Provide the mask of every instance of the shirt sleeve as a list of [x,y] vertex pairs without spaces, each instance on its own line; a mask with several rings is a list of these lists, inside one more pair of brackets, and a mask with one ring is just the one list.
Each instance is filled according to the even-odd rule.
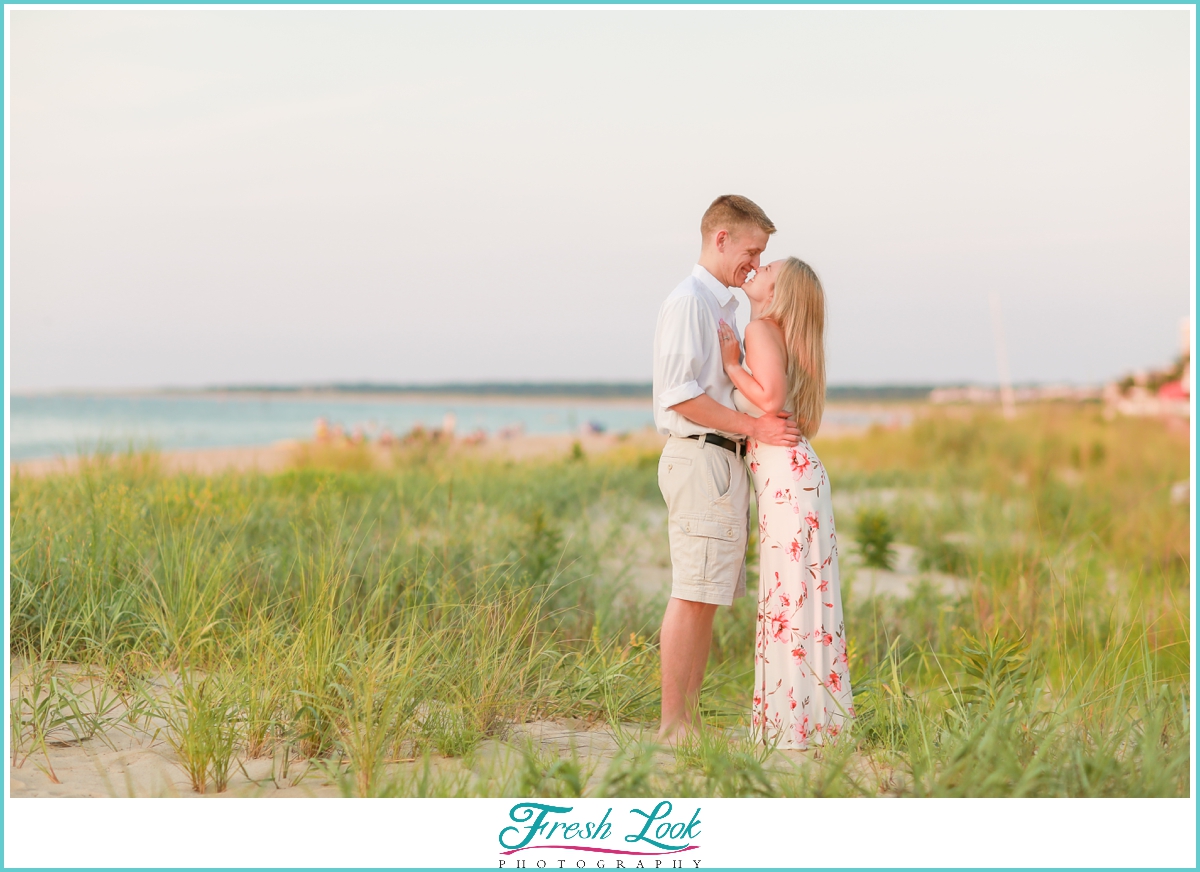
[[668,301],[664,310],[659,356],[655,363],[660,375],[659,405],[663,410],[705,393],[699,382],[702,366],[710,350],[704,338],[706,321],[703,310],[703,302],[694,297],[686,296]]

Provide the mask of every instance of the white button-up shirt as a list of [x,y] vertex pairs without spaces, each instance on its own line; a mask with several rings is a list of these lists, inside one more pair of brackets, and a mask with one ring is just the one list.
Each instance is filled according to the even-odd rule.
[[653,411],[657,431],[665,435],[686,436],[712,432],[727,436],[737,435],[700,426],[668,407],[706,393],[719,403],[734,410],[733,384],[724,371],[717,328],[721,319],[731,326],[741,342],[735,321],[738,302],[733,293],[702,266],[696,264],[690,277],[683,280],[665,300],[659,310],[654,342]]

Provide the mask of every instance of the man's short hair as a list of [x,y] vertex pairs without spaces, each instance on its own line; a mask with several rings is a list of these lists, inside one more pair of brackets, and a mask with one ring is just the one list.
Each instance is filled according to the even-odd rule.
[[706,243],[712,234],[721,229],[727,229],[733,236],[738,229],[755,226],[770,235],[776,232],[776,227],[759,206],[747,198],[739,195],[722,195],[713,201],[703,215],[701,223],[702,240]]

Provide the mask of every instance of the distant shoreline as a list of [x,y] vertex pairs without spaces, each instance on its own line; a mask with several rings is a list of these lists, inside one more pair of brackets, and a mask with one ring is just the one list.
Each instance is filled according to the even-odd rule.
[[542,404],[560,404],[564,402],[632,408],[649,407],[652,398],[649,393],[645,397],[629,396],[603,396],[552,394],[529,394],[523,395],[416,392],[379,392],[357,393],[348,391],[298,390],[281,391],[227,390],[212,389],[192,390],[175,390],[166,389],[149,391],[80,391],[28,394],[13,394],[13,398],[32,399],[65,398],[74,399],[160,399],[218,401],[297,401],[320,400],[335,402],[423,402],[433,404],[476,403],[490,405],[511,405],[515,403]]
[[[219,386],[200,388],[171,388],[116,390],[71,390],[36,392],[13,392],[13,397],[34,398],[64,397],[79,398],[152,398],[343,399],[349,401],[411,400],[420,399],[436,402],[463,401],[481,402],[554,401],[643,404],[652,401],[651,383],[471,383],[428,385],[381,385],[347,383],[303,386]],[[828,387],[827,398],[829,403],[854,403],[925,402],[936,385],[835,386]]]
[[[348,444],[322,446],[310,440],[286,439],[263,445],[226,446],[199,448],[154,449],[135,452],[153,457],[168,474],[187,473],[208,475],[230,472],[278,473],[294,467],[304,457],[304,451],[323,450],[336,453],[351,448]],[[454,455],[507,458],[513,460],[553,459],[569,455],[576,443],[587,453],[598,453],[624,446],[648,451],[660,449],[666,439],[650,427],[626,434],[575,434],[571,433],[527,434],[504,438],[493,437],[477,442],[467,438],[452,438],[447,446]],[[21,476],[36,478],[54,474],[75,474],[89,458],[76,455],[30,458],[12,462],[11,471]],[[391,450],[376,443],[368,443],[364,446],[376,462],[388,463]],[[117,452],[111,456],[120,457],[123,453]]]

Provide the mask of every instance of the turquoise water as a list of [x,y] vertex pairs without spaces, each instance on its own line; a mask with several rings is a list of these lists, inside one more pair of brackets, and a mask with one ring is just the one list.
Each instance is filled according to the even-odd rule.
[[347,433],[359,426],[370,437],[386,428],[399,436],[418,425],[428,428],[441,427],[448,412],[455,416],[455,434],[464,435],[479,430],[492,434],[505,427],[522,426],[527,434],[572,433],[592,421],[610,432],[632,431],[653,425],[651,403],[555,400],[538,401],[499,399],[369,399],[326,397],[269,397],[257,396],[15,396],[11,397],[10,444],[12,460],[73,455],[102,448],[152,447],[166,449],[268,445],[279,440],[312,438],[318,417],[342,426]]
[[[615,434],[654,426],[650,402],[555,399],[551,400],[495,399],[357,398],[330,396],[293,397],[264,395],[147,396],[12,396],[9,437],[13,461],[89,453],[98,449],[155,448],[162,450],[270,445],[279,440],[312,438],[318,417],[349,432],[358,427],[371,439],[386,429],[399,436],[417,426],[441,428],[448,413],[454,415],[456,435],[466,435],[481,430],[490,435],[513,426],[533,435],[576,432],[590,423]],[[894,419],[895,411],[830,407],[825,410],[824,422],[835,425],[864,425]]]

